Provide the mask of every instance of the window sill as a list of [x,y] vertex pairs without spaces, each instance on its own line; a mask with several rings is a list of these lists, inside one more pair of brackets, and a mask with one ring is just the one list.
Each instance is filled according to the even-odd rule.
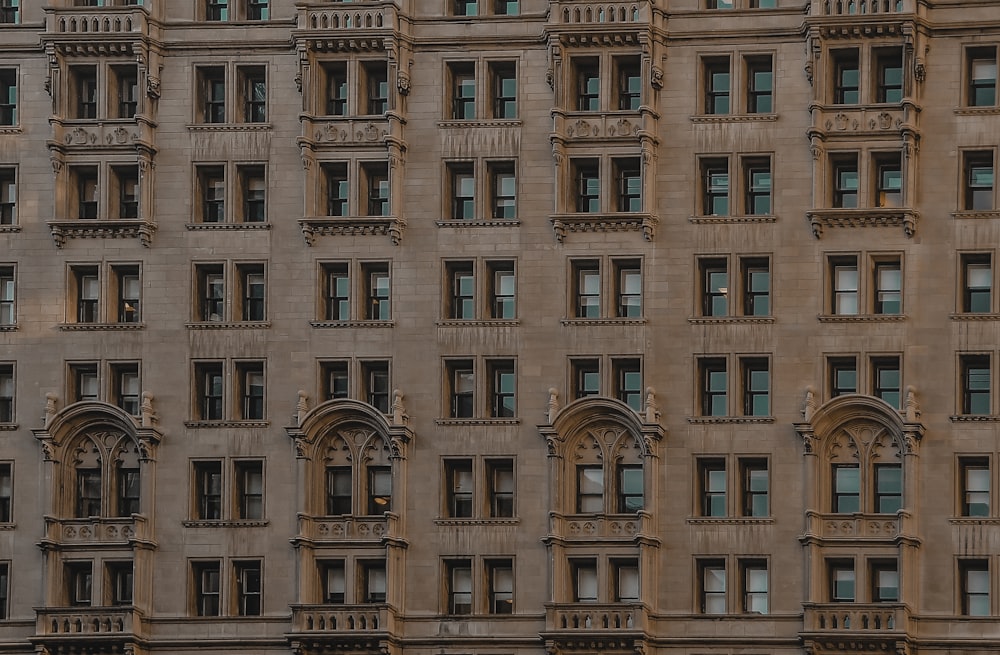
[[0,431],[16,431],[19,426],[17,423],[0,423]]
[[394,321],[388,320],[368,320],[352,321],[349,320],[345,321],[310,321],[310,325],[315,328],[327,329],[334,328],[391,328],[395,326]]
[[498,319],[476,320],[463,320],[456,319],[435,322],[438,327],[458,328],[465,327],[517,327],[521,322],[517,319]]
[[956,321],[996,321],[1000,320],[1000,314],[996,313],[954,313],[949,315],[949,319]]
[[773,324],[776,318],[772,316],[730,316],[710,317],[706,316],[704,317],[689,317],[688,322],[695,325],[718,324]]
[[17,526],[16,523],[11,522],[7,523],[0,523],[0,532],[7,531],[11,531],[15,530]]
[[434,518],[433,523],[440,526],[470,526],[489,525],[498,526],[519,525],[520,519],[511,517],[505,518],[482,517],[484,518]]
[[272,226],[270,222],[253,222],[251,223],[189,223],[184,226],[188,231],[212,230],[270,230]]
[[2,324],[0,327],[0,332],[12,332],[18,330],[17,324]]
[[652,241],[659,221],[657,217],[649,213],[618,212],[614,213],[584,213],[559,214],[551,216],[549,220],[552,225],[557,240],[560,244],[565,240],[567,233],[586,232],[608,232],[641,231],[646,241]]
[[20,126],[0,126],[0,135],[9,134],[21,134],[23,131]]
[[271,131],[274,125],[266,123],[192,123],[187,125],[187,129],[192,131],[242,132],[261,131]]
[[494,128],[498,127],[519,128],[524,124],[520,119],[473,119],[467,120],[455,119],[441,120],[436,124],[442,128]]
[[832,208],[809,210],[806,214],[815,238],[820,239],[825,228],[902,227],[905,235],[910,238],[914,235],[919,214],[914,209],[898,208]]
[[996,517],[966,517],[955,517],[948,519],[948,522],[953,525],[1000,525],[1000,518]]
[[442,426],[467,426],[476,425],[491,426],[518,425],[522,422],[519,418],[442,418],[435,420],[435,424]]
[[519,227],[522,223],[517,219],[500,219],[478,220],[450,219],[435,222],[438,228],[483,228],[506,227]]
[[230,421],[224,420],[196,420],[184,422],[185,427],[193,429],[232,428],[245,428],[249,429],[256,428],[266,428],[270,426],[270,421],[264,420],[234,420]]
[[64,247],[67,238],[138,238],[144,247],[150,247],[153,233],[156,229],[156,224],[147,220],[125,219],[74,219],[51,221],[47,222],[56,247],[60,249]]
[[145,323],[65,323],[58,325],[58,329],[62,331],[128,331],[141,330],[146,328]]
[[5,224],[0,226],[0,233],[14,233],[21,232],[22,229],[20,225],[14,224]]
[[688,517],[685,522],[690,525],[773,525],[776,520],[772,517]]
[[1000,106],[979,107],[971,106],[957,108],[953,111],[956,115],[977,116],[981,116],[996,115],[1000,114]]
[[641,318],[608,317],[610,318],[571,318],[561,319],[560,323],[565,326],[589,326],[612,325],[646,325],[647,319]]
[[308,246],[314,245],[317,236],[389,236],[394,246],[400,244],[402,232],[406,225],[405,221],[398,217],[390,216],[383,217],[318,217],[306,218],[298,220],[304,238]]
[[186,520],[181,522],[183,526],[189,528],[245,528],[264,527],[268,525],[269,521],[264,518],[259,520]]
[[949,421],[962,423],[967,422],[1000,422],[1000,415],[992,415],[968,414],[966,415],[955,415],[949,416]]
[[734,123],[757,122],[776,122],[779,116],[775,113],[761,113],[759,114],[702,114],[690,116],[691,122],[696,124],[703,123]]
[[1000,218],[1000,211],[994,210],[986,210],[982,211],[956,211],[951,214],[952,218],[957,219],[973,219],[977,220],[984,219],[996,219]]
[[775,423],[776,418],[772,416],[688,416],[687,421],[691,424],[768,424]]
[[877,323],[900,322],[907,320],[907,315],[903,314],[864,314],[842,315],[821,314],[817,316],[818,321],[822,323]]
[[194,330],[219,330],[242,329],[267,329],[271,327],[271,323],[267,321],[226,322],[216,321],[205,321],[203,322],[194,322],[185,324],[186,328]]
[[756,224],[773,223],[777,221],[777,216],[772,214],[763,214],[759,215],[712,215],[690,216],[688,220],[693,224]]

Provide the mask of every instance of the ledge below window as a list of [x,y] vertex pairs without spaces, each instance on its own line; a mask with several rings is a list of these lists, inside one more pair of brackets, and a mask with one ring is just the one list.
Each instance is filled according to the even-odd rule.
[[948,522],[953,525],[963,526],[976,525],[1000,525],[1000,517],[955,517],[948,519]]
[[613,325],[645,325],[648,319],[642,318],[608,317],[610,318],[571,318],[561,319],[560,323],[565,326],[590,326]]
[[191,223],[185,224],[185,228],[190,231],[213,230],[270,230],[272,226],[270,222],[251,222],[249,223],[243,222],[241,223]]
[[903,314],[861,314],[841,315],[837,314],[833,315],[825,314],[821,314],[817,316],[818,321],[822,323],[869,323],[892,322],[901,322],[907,320],[907,315]]
[[1000,422],[1000,415],[973,415],[953,415],[948,417],[951,422],[982,422],[986,423],[991,422]]
[[709,317],[690,317],[687,319],[690,324],[698,325],[717,324],[771,324],[775,322],[775,317],[771,316],[729,316]]
[[145,323],[65,323],[58,325],[58,329],[64,331],[128,331],[141,330],[146,328]]
[[773,525],[776,520],[772,517],[688,517],[685,522],[690,525]]
[[688,218],[689,222],[693,224],[760,224],[773,223],[777,221],[776,215],[768,214],[762,214],[760,215],[714,215],[692,216]]
[[441,327],[453,328],[468,327],[514,327],[519,325],[520,321],[516,319],[498,319],[476,320],[462,320],[457,319],[436,322],[436,326]]
[[18,330],[17,324],[2,324],[0,327],[0,332],[12,332]]
[[993,210],[971,211],[960,211],[952,212],[951,216],[955,219],[971,219],[975,220],[992,219],[1000,219],[1000,211]]
[[204,322],[185,323],[185,327],[189,329],[198,330],[220,330],[243,329],[267,329],[271,327],[271,323],[268,321],[227,322],[215,321],[206,321]]
[[690,116],[691,122],[696,124],[703,123],[734,123],[757,122],[773,122],[777,121],[778,115],[774,113],[762,113],[758,114],[703,114]]
[[7,531],[12,531],[16,529],[16,524],[12,522],[8,523],[0,523],[0,532]]
[[471,128],[495,128],[499,127],[512,128],[518,128],[522,127],[523,123],[520,119],[487,119],[479,120],[475,119],[467,120],[455,120],[438,121],[437,126],[443,128],[460,128],[464,129]]
[[264,527],[268,525],[270,521],[261,519],[262,520],[186,520],[181,522],[183,526],[189,528],[245,528]]
[[691,424],[766,424],[775,423],[776,418],[772,416],[761,417],[753,416],[700,416],[696,417],[687,417],[687,421]]
[[150,247],[153,233],[157,227],[155,223],[142,220],[123,219],[107,220],[85,219],[62,221],[47,221],[48,225],[57,248],[63,248],[67,239],[72,238],[138,238],[144,247]]
[[17,126],[4,126],[0,128],[0,135],[15,134],[21,134],[23,131],[21,127]]
[[312,246],[317,236],[388,236],[394,245],[399,245],[406,223],[402,218],[391,217],[319,217],[299,219],[298,222],[307,245]]
[[956,115],[979,116],[987,116],[1000,114],[1000,106],[990,106],[988,107],[963,107],[957,108],[953,111]]
[[274,125],[268,123],[197,123],[187,125],[187,129],[191,131],[205,131],[236,132],[271,131]]
[[444,418],[435,420],[435,424],[443,426],[468,426],[473,425],[494,426],[519,425],[522,421],[518,418]]
[[270,421],[264,420],[237,420],[233,421],[215,420],[204,420],[200,421],[184,421],[185,427],[193,429],[233,428],[242,429],[267,428],[270,424]]
[[514,219],[504,219],[470,220],[456,219],[454,220],[444,220],[436,221],[436,225],[440,228],[486,228],[509,227],[519,227],[521,224],[520,220]]
[[1000,320],[1000,314],[996,313],[954,313],[949,315],[949,320],[960,321],[996,321]]
[[4,224],[0,226],[0,234],[5,233],[14,233],[21,232],[22,229],[20,225],[16,224]]
[[0,423],[0,431],[15,431],[18,429],[19,425],[15,423]]
[[905,235],[910,238],[915,234],[919,213],[911,209],[890,208],[838,209],[807,210],[806,215],[814,235],[818,239],[822,237],[825,228],[902,227]]
[[434,525],[447,526],[507,526],[520,524],[519,518],[502,518],[484,517],[482,518],[437,518],[433,520]]
[[557,240],[561,244],[565,239],[568,232],[614,232],[641,231],[646,241],[652,241],[655,235],[655,230],[659,222],[657,217],[652,214],[644,213],[613,213],[609,214],[589,213],[570,213],[550,216],[550,220]]
[[359,321],[310,321],[310,325],[315,328],[329,329],[330,328],[391,328],[395,326],[394,321],[380,320],[363,320]]

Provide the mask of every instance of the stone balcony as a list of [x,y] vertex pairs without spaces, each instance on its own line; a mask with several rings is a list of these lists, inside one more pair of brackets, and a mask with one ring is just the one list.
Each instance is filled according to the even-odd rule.
[[634,231],[641,232],[645,241],[652,241],[659,221],[657,215],[641,212],[630,212],[598,213],[580,212],[551,215],[549,220],[553,228],[554,235],[558,242],[563,243],[569,233],[586,232],[619,232]]
[[629,111],[599,112],[565,112],[556,109],[553,113],[554,121],[554,131],[553,138],[558,138],[568,143],[596,142],[610,144],[633,143],[638,145],[642,134],[651,136],[655,131],[654,121],[649,112]]
[[570,541],[586,541],[593,540],[634,542],[639,537],[653,534],[653,524],[652,515],[647,512],[641,512],[634,514],[610,515],[563,515],[552,512],[549,516],[549,529],[551,538],[558,538]]
[[382,516],[364,517],[316,517],[303,514],[298,514],[298,533],[294,540],[321,545],[341,545],[360,542],[379,543],[384,539],[399,539],[398,518],[395,514],[386,513]]
[[854,208],[848,209],[835,208],[831,209],[813,209],[805,212],[814,236],[818,239],[822,237],[826,228],[858,228],[881,227],[901,227],[906,237],[912,237],[916,231],[919,215],[915,209],[909,208]]
[[123,644],[145,639],[148,634],[145,617],[142,613],[130,606],[123,607],[79,607],[57,608],[36,608],[35,634],[30,641],[51,648],[57,649],[62,652],[63,644],[89,652],[85,646],[104,652],[115,652],[113,644]]
[[650,23],[652,16],[651,4],[649,0],[643,0],[627,2],[608,2],[601,0],[550,0],[549,25],[593,25]]
[[122,219],[99,218],[95,219],[72,219],[47,221],[47,224],[56,247],[61,249],[65,246],[67,239],[82,238],[115,239],[121,238],[128,239],[138,239],[143,247],[150,247],[153,235],[157,227],[154,222],[141,219]]
[[384,147],[389,139],[402,139],[400,121],[383,116],[363,117],[323,116],[303,115],[302,120],[302,134],[299,145],[308,145],[314,149],[318,147]]
[[45,532],[42,542],[42,546],[107,547],[125,548],[131,547],[137,542],[148,543],[152,541],[151,528],[147,519],[140,515],[134,514],[130,517],[98,518],[98,517],[63,519],[45,515]]
[[54,118],[49,120],[53,127],[50,148],[66,152],[90,152],[96,150],[134,151],[143,148],[151,151],[155,150],[155,126],[146,119],[63,120]]
[[810,5],[810,16],[848,16],[855,20],[866,16],[873,17],[884,15],[912,14],[916,12],[917,0],[815,0]]
[[383,646],[399,637],[402,625],[398,625],[395,611],[387,605],[292,605],[291,631],[285,635],[295,652],[312,653],[326,653],[333,649],[349,651],[379,652]]
[[807,521],[805,539],[816,539],[824,541],[839,541],[890,542],[900,538],[916,539],[915,521],[908,512],[899,512],[895,514],[876,514],[866,513],[844,514],[829,514],[807,511],[806,516]]
[[903,604],[874,603],[870,604],[836,603],[804,604],[803,629],[803,637],[810,638],[823,642],[842,639],[852,639],[869,640],[876,639],[894,641],[912,631],[909,608]]
[[904,132],[915,132],[920,109],[909,101],[896,104],[881,104],[859,105],[836,104],[832,105],[813,104],[811,108],[813,126],[810,132],[825,139],[834,138],[855,138],[869,140],[875,138],[892,138],[899,139]]
[[869,37],[870,38],[903,37],[914,29],[917,20],[926,18],[927,9],[923,0],[813,0],[808,6],[809,12],[805,19],[806,25],[817,30],[813,33],[829,39]]
[[336,43],[342,38],[357,39],[376,38],[372,45],[380,43],[379,39],[393,34],[400,28],[399,11],[395,3],[390,0],[375,0],[332,5],[327,2],[301,2],[296,4],[297,18],[295,39],[304,40],[311,49],[320,50],[331,50],[344,49]]
[[629,632],[642,633],[646,631],[649,623],[647,607],[640,603],[622,603],[606,604],[586,603],[546,604],[546,631],[567,633],[582,636],[600,633],[620,633]]
[[132,50],[134,44],[156,35],[151,33],[153,27],[149,19],[149,10],[142,6],[108,6],[104,7],[45,7],[45,31],[42,37],[43,42],[53,43],[65,54],[104,55],[125,55],[134,54]]

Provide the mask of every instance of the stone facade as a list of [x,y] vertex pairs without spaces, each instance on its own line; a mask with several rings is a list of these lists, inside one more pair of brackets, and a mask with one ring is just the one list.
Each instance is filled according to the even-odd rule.
[[1000,322],[996,287],[1000,213],[995,176],[1000,119],[996,88],[1000,14],[993,0],[375,0],[0,1],[0,651],[7,653],[281,653],[749,655],[845,652],[983,654],[1000,650],[1000,532],[996,378]]

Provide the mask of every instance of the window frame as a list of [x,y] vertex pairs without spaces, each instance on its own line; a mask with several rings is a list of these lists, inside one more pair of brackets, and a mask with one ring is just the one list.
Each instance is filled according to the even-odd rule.
[[[992,353],[959,353],[959,409],[961,415],[993,415],[992,385],[993,373],[993,360]],[[980,379],[984,370],[986,375],[985,382],[986,386],[982,387],[982,380],[979,380],[979,386],[973,386],[973,371],[978,371]],[[983,404],[985,400],[985,407],[978,406]],[[981,400],[976,402],[977,397]]]
[[[998,98],[997,91],[998,50],[996,45],[974,45],[966,47],[964,57],[966,71],[965,80],[965,94],[964,103],[966,107],[996,107]],[[993,73],[992,84],[976,84],[977,79],[989,80],[991,78],[975,78],[976,62],[992,62]],[[980,103],[977,97],[977,88],[987,89],[991,87],[993,92],[992,102],[985,101]]]

